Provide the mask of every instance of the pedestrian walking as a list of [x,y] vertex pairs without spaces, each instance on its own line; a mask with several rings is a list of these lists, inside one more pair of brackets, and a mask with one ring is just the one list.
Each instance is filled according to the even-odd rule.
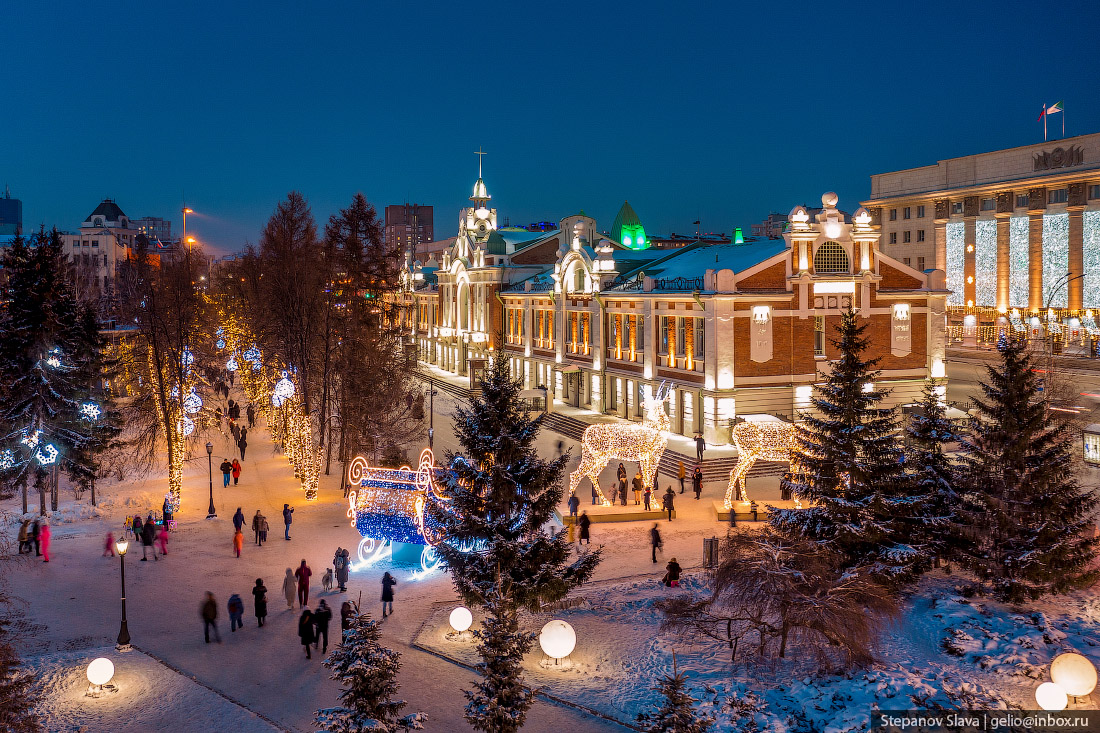
[[251,527],[254,533],[255,542],[256,546],[260,544],[260,533],[262,518],[261,510],[257,510],[252,520]]
[[569,509],[569,516],[577,516],[580,502],[579,498],[573,493],[568,500],[567,504]]
[[695,440],[697,452],[697,460],[700,461],[703,459],[703,455],[705,448],[705,441],[702,433],[696,433]]
[[590,532],[591,520],[586,511],[581,514],[578,523],[580,530],[578,544],[584,543],[586,544],[590,544]]
[[[106,540],[103,555],[105,557],[109,555],[112,559],[115,555],[114,544],[114,536],[112,531],[107,531]],[[27,522],[26,521],[21,529],[21,534],[19,550],[19,554],[23,554],[23,545],[27,543],[29,553],[29,542],[25,542],[26,534]]]
[[671,587],[679,587],[679,580],[682,570],[675,557],[672,557],[666,566],[665,585]]
[[346,591],[349,578],[351,561],[349,549],[345,548],[341,552],[342,558],[342,569],[339,570],[337,574],[337,579],[340,591]]
[[238,507],[235,513],[232,518],[232,522],[235,529],[236,530],[240,531],[244,525],[245,519],[243,514],[242,507]]
[[216,625],[217,611],[217,605],[214,595],[209,591],[205,593],[205,598],[200,610],[201,616],[204,623],[204,631],[205,643],[210,643],[210,630],[213,629],[216,642],[221,643],[220,636]]
[[[30,540],[33,544],[36,557],[41,555],[40,547],[41,537],[41,522],[36,518],[32,523],[30,531]],[[28,548],[28,555],[29,553],[29,546]]]
[[[18,543],[18,554],[22,555],[30,552],[30,526],[31,520],[27,519],[22,521],[17,537]],[[113,546],[112,544],[113,538],[110,532],[108,532],[108,541],[107,545],[113,555]],[[105,550],[104,555],[108,552]]]
[[312,571],[307,565],[305,559],[302,559],[300,566],[295,572],[295,576],[297,580],[297,596],[300,608],[306,606],[308,601],[309,587],[309,579],[312,575]]
[[338,547],[334,555],[333,562],[333,567],[335,574],[336,582],[340,590],[344,590],[344,583],[341,579],[341,574],[344,568],[343,548]]
[[753,516],[753,520],[754,522],[758,521],[758,507],[757,502],[754,500],[750,502],[750,510]]
[[326,602],[322,598],[313,614],[313,621],[315,629],[315,637],[314,648],[321,644],[322,654],[327,654],[329,624],[332,617],[331,609],[327,606]]
[[233,400],[229,400],[228,402],[229,408],[228,406],[229,417],[235,420],[239,420],[240,416],[240,405]]
[[668,521],[672,521],[672,516],[674,509],[674,505],[675,495],[670,485],[663,496],[663,510],[668,512]]
[[251,430],[255,425],[255,419],[256,415],[254,405],[250,402],[246,409],[246,413],[248,425]]
[[235,457],[232,463],[232,472],[233,482],[234,486],[238,485],[239,478],[241,474],[241,464]]
[[627,473],[624,464],[620,463],[617,470],[618,488],[617,492],[622,498],[622,504],[625,505],[625,497],[627,482]]
[[40,528],[39,537],[41,548],[41,553],[44,559],[44,562],[49,562],[49,550],[51,535],[50,525],[46,519],[42,519]]
[[245,454],[247,446],[247,441],[246,436],[242,435],[237,442],[238,447],[240,452],[241,461],[245,460]]
[[285,539],[290,540],[291,538],[289,534],[290,526],[292,522],[292,516],[294,509],[289,507],[289,504],[284,504],[284,509],[282,510],[282,514],[285,526]]
[[171,529],[173,517],[172,506],[169,500],[168,496],[166,496],[162,506],[162,514],[163,526],[169,529]]
[[683,494],[685,491],[685,483],[686,473],[684,464],[681,459],[678,463],[678,477],[680,485],[680,494]]
[[599,493],[595,482],[592,482],[591,495],[592,505],[594,506],[598,503],[598,499]]
[[228,613],[231,623],[231,632],[235,632],[238,627],[243,628],[243,621],[244,607],[243,602],[238,594],[232,594],[229,599],[227,606]]
[[229,460],[223,458],[223,461],[219,467],[223,475],[223,487],[228,487],[232,470],[232,465]]
[[169,532],[167,524],[163,524],[158,529],[157,542],[161,554],[165,556],[168,554],[167,548],[168,546]]
[[140,541],[142,536],[142,521],[139,513],[137,516],[136,514],[132,523],[132,529],[134,536],[135,541]]
[[260,540],[261,547],[267,540],[268,538],[269,525],[268,521],[265,517],[261,517]]
[[240,433],[239,428],[236,422],[230,417],[229,425],[230,423],[230,432],[234,442],[238,442],[240,437]]
[[252,593],[254,597],[255,614],[257,618],[258,627],[263,627],[267,613],[267,590],[261,578],[257,578]]
[[644,482],[642,476],[640,468],[639,468],[632,480],[632,486],[634,497],[634,505],[637,506],[641,505],[641,494]]
[[296,594],[297,582],[291,568],[286,568],[286,574],[283,583],[282,589],[288,605],[288,609],[292,610]]
[[653,563],[657,563],[656,555],[657,551],[662,548],[662,541],[657,522],[654,524],[650,531],[650,541],[652,553],[652,559]]
[[142,561],[147,561],[146,553],[148,549],[153,552],[154,560],[158,560],[157,554],[154,545],[156,534],[156,525],[150,516],[148,520],[143,525],[141,533],[141,537],[143,553]]
[[238,527],[235,531],[233,538],[233,547],[237,558],[240,558],[243,547],[243,531]]
[[698,464],[693,471],[692,478],[693,490],[695,494],[695,499],[699,500],[701,495],[703,480],[703,474],[701,468]]
[[301,642],[305,649],[307,659],[311,659],[311,646],[315,640],[312,613],[309,609],[305,609],[301,614],[298,627],[298,632]]
[[643,496],[644,502],[644,511],[650,511],[651,505],[652,487],[646,486],[644,492]]
[[[393,586],[397,584],[396,579],[392,577],[388,571],[384,573],[381,581],[383,590],[381,598],[383,607],[383,619],[393,612],[393,601],[394,597],[393,590]],[[387,604],[388,606],[388,614],[387,611]]]

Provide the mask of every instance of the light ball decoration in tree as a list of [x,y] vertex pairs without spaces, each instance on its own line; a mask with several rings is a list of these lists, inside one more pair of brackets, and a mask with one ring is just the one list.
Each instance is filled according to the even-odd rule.
[[1050,673],[1051,681],[1063,689],[1066,693],[1075,697],[1081,697],[1089,695],[1096,688],[1098,679],[1097,670],[1090,660],[1080,654],[1071,652],[1058,655],[1052,662],[1050,666]]
[[246,350],[243,354],[243,359],[251,363],[254,371],[258,371],[261,367],[262,357],[261,353],[257,346],[253,345],[252,347]]
[[1035,699],[1041,709],[1051,711],[1057,711],[1064,710],[1068,705],[1068,696],[1066,691],[1057,684],[1049,681],[1038,686],[1035,693]]
[[100,687],[107,684],[113,677],[115,669],[113,663],[107,658],[100,657],[92,661],[87,667],[86,674],[88,680],[90,684]]
[[279,408],[289,399],[295,395],[295,388],[288,376],[287,372],[283,370],[281,379],[276,384],[272,394],[271,400],[274,407]]
[[781,422],[760,422],[744,421],[733,426],[732,436],[739,453],[738,462],[730,474],[730,478],[724,501],[724,507],[732,511],[734,490],[739,489],[740,502],[749,502],[745,485],[748,472],[757,460],[784,462],[790,464],[795,441],[794,424]]
[[471,611],[463,605],[452,610],[449,616],[449,624],[454,631],[461,633],[466,631],[471,627],[473,619]]
[[236,372],[239,367],[238,363],[235,357],[231,356],[226,363],[226,370],[230,372]]
[[216,347],[218,350],[222,350],[226,348],[226,341],[220,337],[216,342]]
[[194,364],[195,358],[193,354],[189,348],[185,348],[181,356],[181,362],[184,367],[187,368]]
[[185,415],[182,418],[178,426],[178,429],[181,434],[186,437],[194,433],[195,425],[194,421],[189,417]]
[[200,411],[203,405],[203,403],[193,386],[187,396],[183,401],[182,405],[185,412],[189,414],[194,414]]
[[577,640],[576,634],[572,626],[563,620],[553,620],[544,625],[539,636],[539,643],[541,648],[546,655],[555,659],[563,659],[574,651]]

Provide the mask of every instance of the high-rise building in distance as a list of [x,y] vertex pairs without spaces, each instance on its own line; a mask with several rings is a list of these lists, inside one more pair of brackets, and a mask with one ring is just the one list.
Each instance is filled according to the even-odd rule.
[[433,241],[434,237],[433,214],[433,206],[415,204],[390,205],[385,208],[385,236],[386,242],[399,247],[402,252],[415,249],[417,245]]

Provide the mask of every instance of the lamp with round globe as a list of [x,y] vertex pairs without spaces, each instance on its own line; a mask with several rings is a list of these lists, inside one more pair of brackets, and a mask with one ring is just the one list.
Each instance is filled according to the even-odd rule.
[[555,660],[555,664],[560,664],[562,659],[569,656],[575,648],[577,639],[576,634],[572,626],[563,620],[552,620],[542,627],[539,637],[540,647],[547,656]]
[[1071,652],[1061,654],[1054,658],[1050,666],[1050,677],[1052,682],[1060,687],[1069,695],[1075,697],[1089,696],[1096,687],[1098,679],[1097,671],[1092,662],[1081,654]]
[[463,605],[455,608],[450,612],[448,621],[453,631],[447,634],[448,640],[463,640],[469,637],[468,631],[472,625],[473,620],[471,611]]
[[1068,704],[1068,697],[1066,691],[1057,684],[1049,681],[1038,686],[1035,693],[1036,701],[1042,710],[1057,711],[1064,710]]
[[90,686],[86,696],[96,698],[108,692],[117,692],[117,688],[109,683],[114,675],[115,669],[112,661],[104,657],[100,657],[93,660],[87,667],[86,674]]

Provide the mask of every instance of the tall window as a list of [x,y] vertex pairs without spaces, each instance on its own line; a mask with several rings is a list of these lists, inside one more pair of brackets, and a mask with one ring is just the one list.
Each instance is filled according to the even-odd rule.
[[814,350],[815,356],[825,356],[825,316],[815,316],[814,345]]
[[695,340],[694,344],[695,358],[698,361],[702,361],[705,356],[705,350],[706,346],[705,339],[705,318],[694,318],[695,328]]
[[814,256],[814,268],[816,273],[848,273],[850,269],[848,254],[842,245],[834,241],[825,241],[818,249]]
[[644,336],[645,332],[644,321],[644,316],[639,315],[635,317],[636,319],[636,349],[639,354],[643,352],[645,340]]
[[925,218],[925,206],[920,204],[917,208],[917,218]]
[[668,326],[668,316],[658,316],[659,334],[660,354],[664,355],[669,352],[668,334],[669,333]]
[[683,318],[677,318],[676,337],[676,352],[678,356],[684,356],[686,353],[685,347],[686,337],[686,323],[687,319]]

